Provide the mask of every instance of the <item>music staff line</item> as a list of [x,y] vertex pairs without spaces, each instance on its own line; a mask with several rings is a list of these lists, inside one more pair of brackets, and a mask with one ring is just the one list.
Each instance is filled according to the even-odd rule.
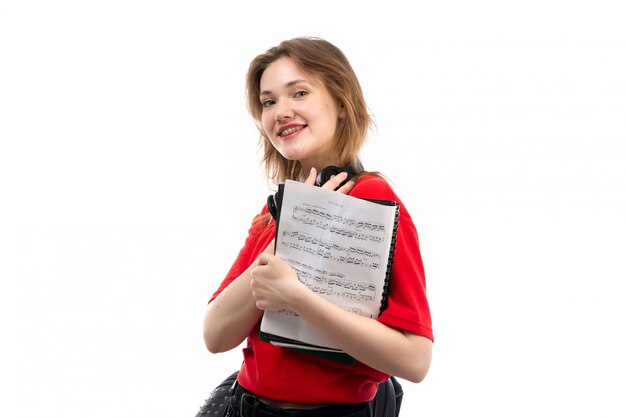
[[352,246],[346,247],[330,241],[326,241],[309,234],[297,231],[283,231],[281,235],[280,244],[292,249],[305,252],[311,255],[341,263],[345,263],[372,269],[377,269],[381,268],[381,255],[368,249]]
[[[385,227],[383,224],[346,218],[339,215],[332,215],[323,210],[310,207],[296,206],[293,208],[292,219],[306,225],[311,225],[323,230],[328,230],[333,233],[346,237],[364,241],[368,240],[379,243],[384,239],[385,233]],[[344,226],[346,227],[337,226],[337,224]]]
[[[345,310],[356,314],[362,316],[371,318],[375,317],[371,314],[367,314],[361,309],[357,307],[348,306],[344,305],[336,304],[340,307]],[[278,311],[278,313],[289,316],[294,317],[298,317],[301,316],[297,313],[293,311],[285,309],[283,309]]]
[[366,282],[347,279],[343,274],[328,273],[327,271],[321,271],[289,258],[287,261],[297,273],[299,280],[309,287],[313,291],[321,295],[331,296],[352,301],[371,302],[375,301],[376,291],[376,285]]

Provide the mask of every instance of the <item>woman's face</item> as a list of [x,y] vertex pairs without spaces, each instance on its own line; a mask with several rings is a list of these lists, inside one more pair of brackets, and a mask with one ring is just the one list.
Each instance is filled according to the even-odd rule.
[[277,151],[286,159],[300,161],[306,174],[312,166],[321,169],[329,165],[339,164],[333,151],[337,122],[343,115],[343,110],[328,91],[322,81],[304,71],[289,58],[282,57],[268,66],[263,73],[260,82],[260,99],[263,109],[261,119],[263,130]]

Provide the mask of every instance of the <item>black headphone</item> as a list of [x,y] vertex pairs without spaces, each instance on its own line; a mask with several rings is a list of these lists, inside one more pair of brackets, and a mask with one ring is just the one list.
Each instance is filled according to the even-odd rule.
[[[343,167],[329,166],[320,171],[317,176],[315,184],[316,186],[320,187],[334,176],[342,172],[347,172],[348,176],[335,190],[337,190],[355,176],[364,171],[363,165],[358,160],[356,170],[354,167],[350,166]],[[269,195],[267,201],[269,211],[273,218],[277,220],[277,216],[282,202],[282,195],[284,187],[284,184],[278,184],[278,191],[274,194]]]
[[318,173],[316,180],[315,185],[320,187],[324,184],[330,179],[334,176],[342,172],[346,172],[348,175],[346,179],[335,189],[337,189],[346,184],[349,180],[363,171],[365,171],[360,161],[356,163],[357,165],[356,169],[350,165],[344,167],[328,166]]

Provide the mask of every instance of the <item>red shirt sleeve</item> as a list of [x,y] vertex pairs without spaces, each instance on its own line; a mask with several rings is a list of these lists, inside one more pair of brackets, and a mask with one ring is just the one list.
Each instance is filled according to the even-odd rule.
[[243,247],[241,249],[237,257],[223,281],[210,299],[209,303],[215,299],[231,282],[242,274],[251,264],[262,250],[264,250],[274,237],[275,223],[269,214],[270,213],[266,205],[262,210],[253,220]]

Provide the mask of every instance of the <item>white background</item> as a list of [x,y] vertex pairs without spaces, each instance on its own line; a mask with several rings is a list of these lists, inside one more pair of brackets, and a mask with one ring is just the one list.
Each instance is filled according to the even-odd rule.
[[243,242],[251,217],[259,211],[269,192],[258,163],[257,134],[244,106],[244,75],[251,58],[282,40],[303,35],[321,36],[339,46],[352,62],[378,126],[362,156],[366,168],[387,173],[411,212],[420,234],[436,337],[431,374],[418,386],[405,382],[404,416],[624,416],[625,332],[626,158],[626,2],[616,1],[276,1],[0,1],[0,416],[193,416],[212,388],[241,364],[240,350],[211,356],[202,345],[201,328],[204,305],[229,268]]

